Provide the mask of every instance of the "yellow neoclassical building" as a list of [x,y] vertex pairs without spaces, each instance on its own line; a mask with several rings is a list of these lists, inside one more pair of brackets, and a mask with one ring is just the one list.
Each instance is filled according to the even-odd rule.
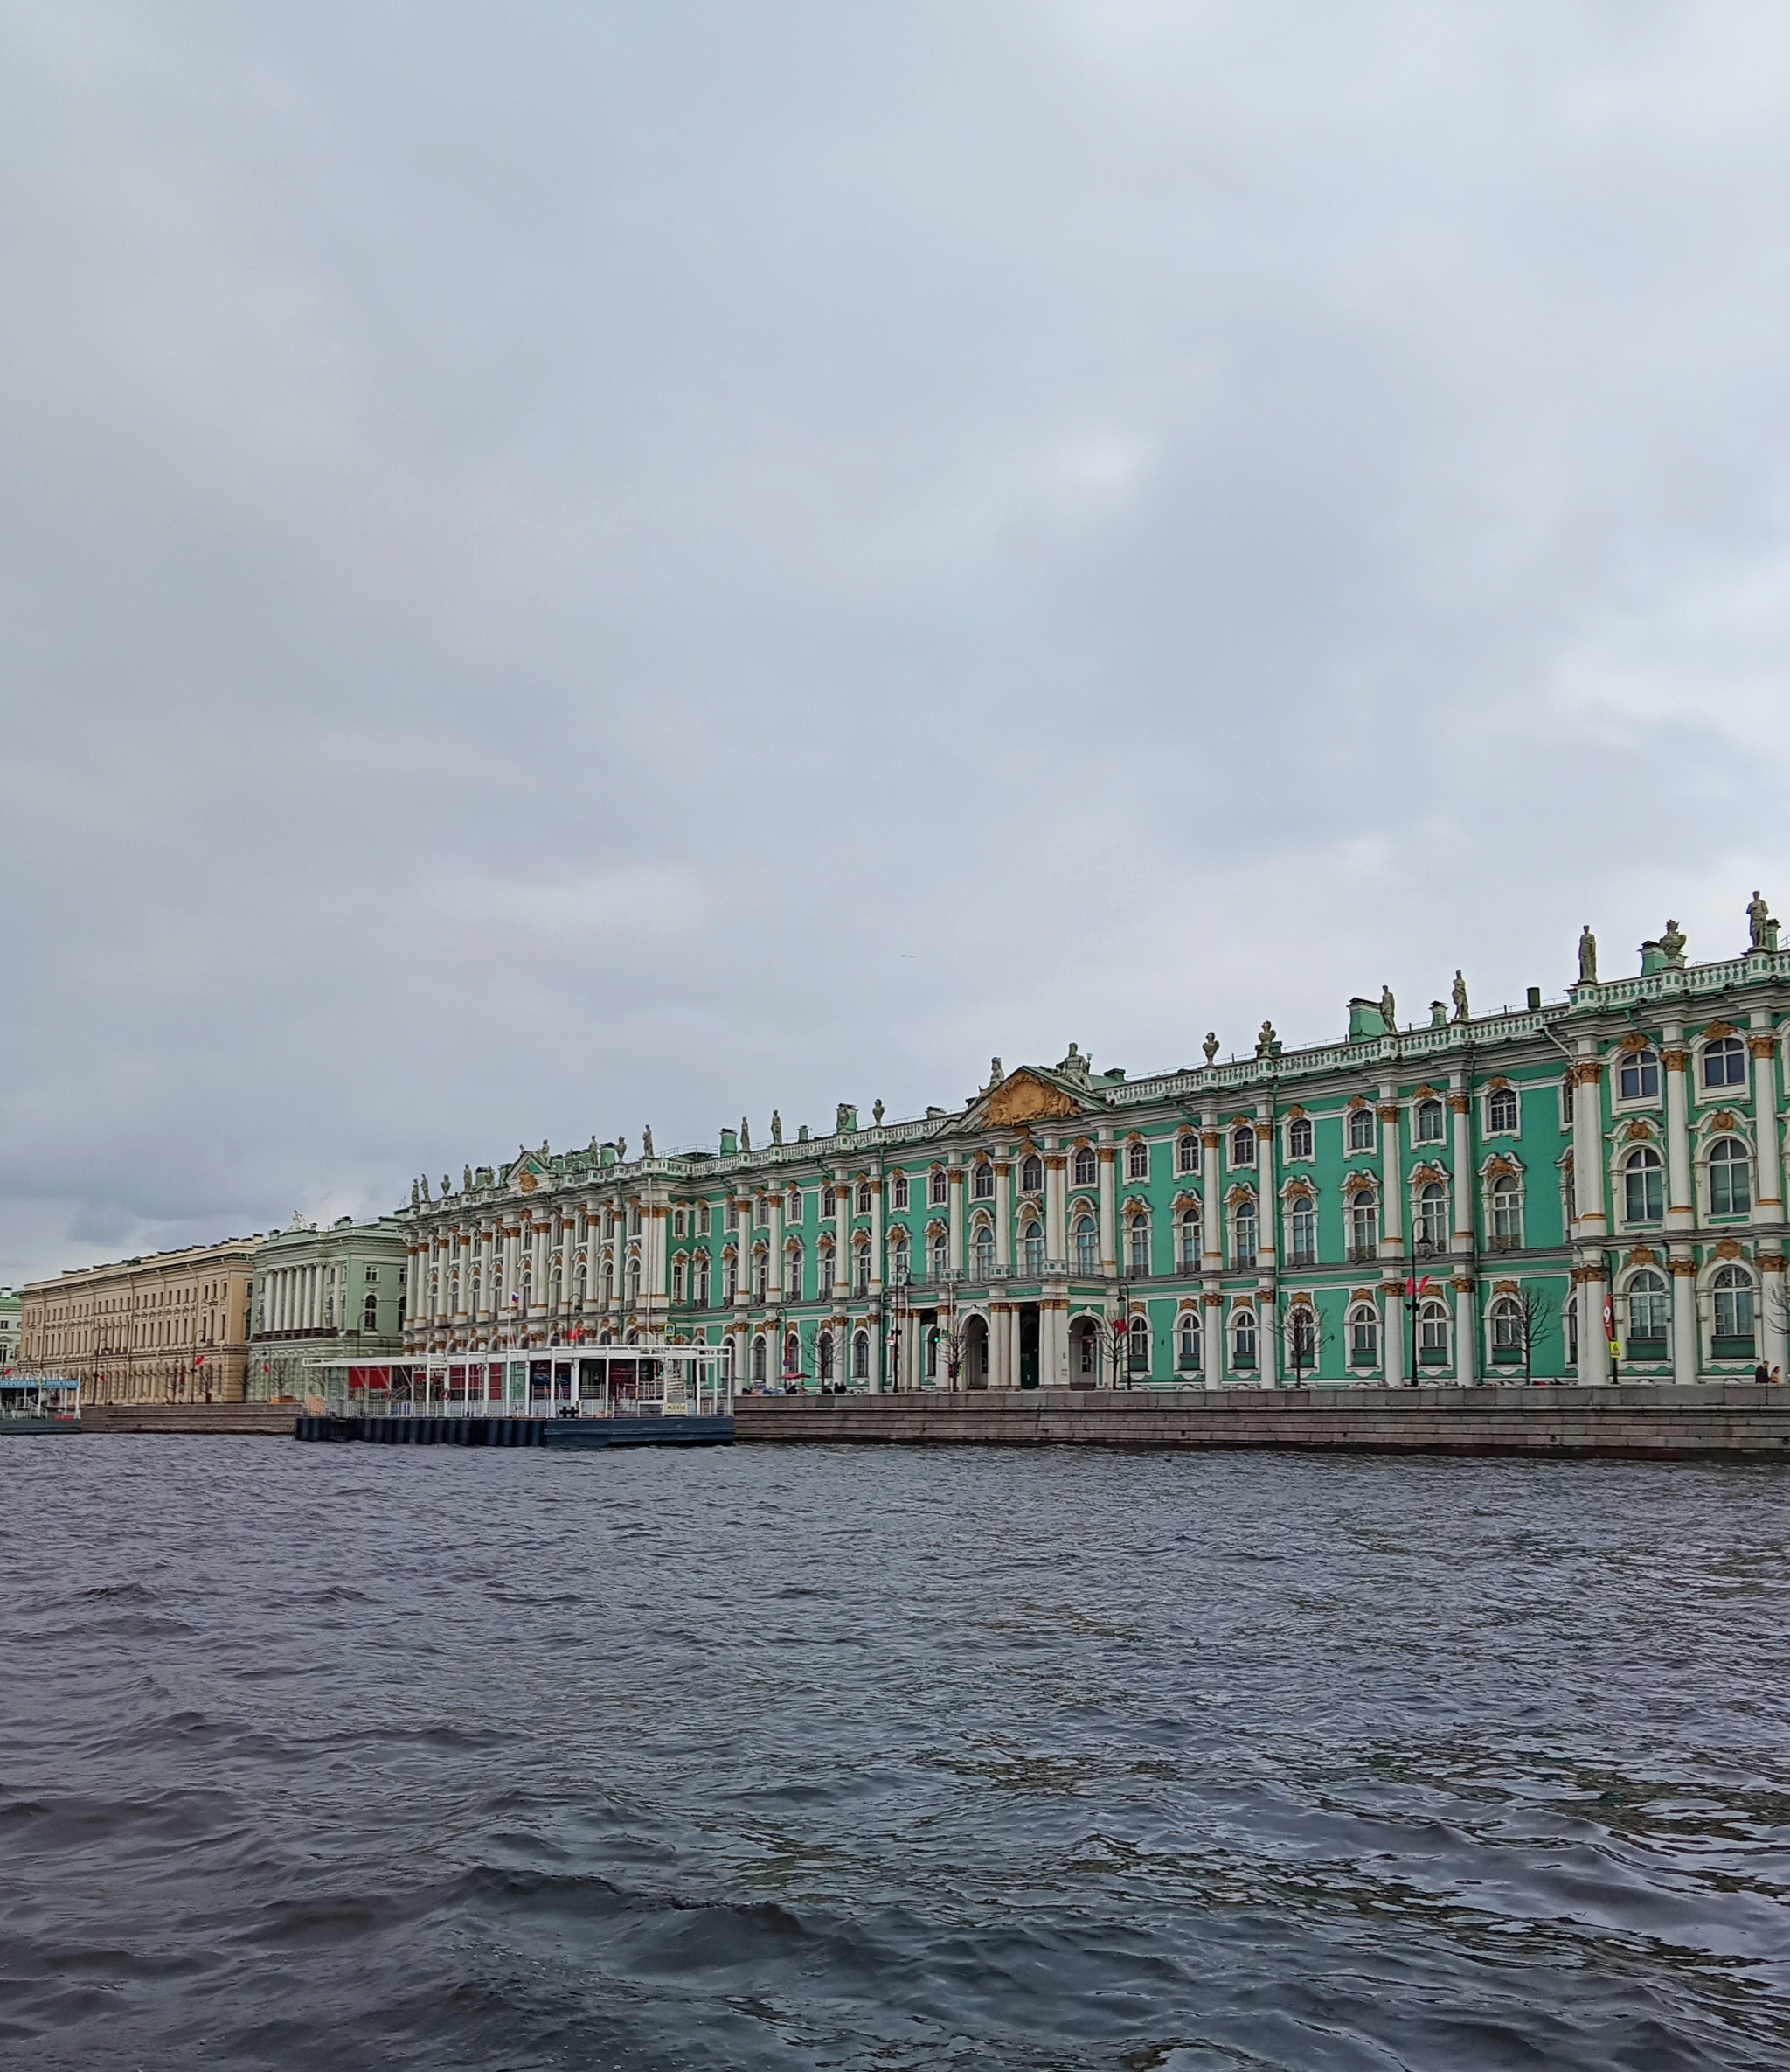
[[78,1381],[82,1402],[239,1401],[244,1399],[253,1269],[260,1239],[251,1237],[66,1271],[53,1280],[30,1283],[24,1288],[18,1364],[25,1374]]

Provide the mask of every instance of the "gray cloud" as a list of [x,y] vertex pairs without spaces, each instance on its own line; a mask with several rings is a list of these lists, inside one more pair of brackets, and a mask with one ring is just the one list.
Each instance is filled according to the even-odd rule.
[[399,1199],[413,1172],[653,1124],[661,1146],[704,1142],[742,1111],[822,1123],[842,1097],[908,1111],[965,1096],[994,1052],[1054,1060],[1070,1039],[1136,1071],[1187,1060],[1208,1026],[1240,1046],[1266,1013],[1294,1042],[1334,1033],[1346,995],[1389,980],[1416,1011],[1462,965],[1484,1005],[1562,983],[1587,914],[1616,967],[1673,912],[1703,956],[1734,947],[1753,884],[1787,903],[1787,488],[1790,29],[1765,7],[875,6],[123,6],[0,0],[0,683],[5,690],[8,1064],[0,1088],[0,1274]]

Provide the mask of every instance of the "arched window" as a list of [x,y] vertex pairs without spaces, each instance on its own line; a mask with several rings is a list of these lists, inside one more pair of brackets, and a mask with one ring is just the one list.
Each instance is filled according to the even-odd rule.
[[369,1294],[364,1297],[363,1320],[363,1329],[369,1332],[376,1332],[378,1326],[378,1297],[376,1294]]
[[1022,1252],[1024,1271],[1030,1276],[1035,1278],[1042,1274],[1044,1264],[1044,1231],[1041,1224],[1035,1220],[1029,1220],[1023,1227],[1022,1237]]
[[1022,1163],[1020,1180],[1021,1192],[1024,1193],[1036,1193],[1041,1192],[1043,1185],[1043,1168],[1041,1159],[1035,1154],[1026,1156]]
[[1379,1224],[1377,1196],[1371,1188],[1359,1188],[1349,1197],[1349,1247],[1351,1256],[1358,1261],[1376,1255],[1379,1240]]
[[995,1269],[995,1235],[992,1227],[986,1223],[977,1224],[973,1237],[973,1269],[975,1278],[984,1282],[993,1276]]
[[630,1302],[638,1302],[641,1279],[641,1263],[638,1257],[632,1257],[628,1263],[628,1291]]
[[1256,1312],[1252,1307],[1242,1306],[1233,1311],[1231,1323],[1233,1366],[1239,1370],[1253,1368],[1257,1363],[1258,1340]]
[[1083,1144],[1075,1149],[1072,1164],[1072,1183],[1079,1186],[1093,1185],[1097,1180],[1097,1158],[1093,1147]]
[[1516,1298],[1507,1296],[1496,1299],[1490,1308],[1491,1343],[1494,1360],[1512,1361],[1521,1359],[1523,1348],[1523,1319],[1520,1305]]
[[1178,1223],[1179,1243],[1179,1263],[1183,1271],[1198,1271],[1202,1260],[1202,1235],[1200,1214],[1197,1208],[1190,1206],[1182,1212]]
[[857,1185],[856,1203],[857,1213],[868,1215],[871,1212],[871,1189],[869,1181],[862,1181]]
[[[704,1308],[711,1307],[711,1270],[709,1255],[704,1254],[699,1256],[697,1267],[697,1301],[699,1307]],[[610,1299],[612,1291],[612,1274],[607,1265],[604,1269],[604,1299],[606,1307]]]
[[1641,1147],[1628,1154],[1624,1168],[1626,1218],[1630,1222],[1658,1220],[1663,1216],[1662,1173],[1660,1156],[1650,1148]]
[[1197,1172],[1200,1165],[1200,1144],[1197,1136],[1190,1130],[1184,1132],[1178,1137],[1176,1146],[1176,1171],[1183,1174]]
[[871,1253],[869,1243],[857,1244],[854,1253],[854,1285],[858,1297],[868,1296],[871,1282]]
[[1253,1270],[1258,1263],[1259,1240],[1256,1206],[1252,1196],[1240,1199],[1234,1211],[1233,1222],[1233,1271]]
[[824,1299],[830,1290],[834,1281],[834,1248],[824,1244],[817,1248],[817,1273],[815,1294],[817,1299]]
[[1703,1087],[1711,1088],[1743,1085],[1745,1081],[1745,1048],[1739,1037],[1729,1036],[1709,1043],[1703,1051]]
[[945,1206],[948,1198],[948,1183],[947,1172],[942,1169],[934,1169],[930,1177],[930,1202],[932,1206]]
[[1415,1237],[1419,1243],[1438,1248],[1447,1241],[1446,1191],[1440,1183],[1429,1182],[1419,1190],[1415,1207]]
[[1150,1336],[1148,1320],[1143,1315],[1133,1315],[1129,1324],[1127,1366],[1133,1374],[1148,1374],[1150,1363]]
[[833,1376],[834,1352],[832,1332],[823,1327],[816,1333],[815,1341],[816,1369],[817,1380],[823,1384],[830,1383]]
[[1624,1100],[1655,1099],[1659,1092],[1659,1062],[1656,1053],[1650,1047],[1624,1053],[1619,1068],[1619,1097]]
[[755,1252],[753,1259],[753,1300],[761,1304],[767,1301],[768,1281],[768,1251],[761,1248]]
[[1375,1116],[1370,1107],[1363,1106],[1351,1108],[1349,1112],[1348,1134],[1349,1149],[1351,1152],[1371,1151],[1375,1145]]
[[[739,1290],[739,1273],[737,1255],[730,1254],[725,1256],[724,1266],[724,1300],[731,1304],[735,1299]],[[630,1292],[634,1291],[638,1269],[631,1264],[629,1269],[630,1279]]]
[[923,1376],[926,1381],[936,1381],[938,1367],[939,1334],[937,1327],[933,1326],[926,1331],[922,1343]]
[[1717,1358],[1750,1357],[1753,1348],[1754,1318],[1754,1297],[1752,1278],[1746,1268],[1729,1266],[1718,1269],[1713,1281],[1715,1354]]
[[1520,1183],[1515,1175],[1505,1173],[1494,1179],[1490,1192],[1491,1241],[1494,1249],[1509,1250],[1519,1248],[1522,1241],[1522,1193]]
[[1287,1157],[1294,1159],[1310,1158],[1314,1154],[1314,1128],[1310,1117],[1295,1117],[1289,1123],[1287,1132]]
[[943,1280],[948,1270],[948,1239],[947,1234],[940,1233],[933,1235],[931,1250],[932,1274],[933,1280]]
[[1149,1151],[1148,1144],[1141,1140],[1133,1140],[1127,1147],[1127,1177],[1133,1179],[1148,1179],[1149,1173]]
[[1508,1087],[1494,1089],[1489,1097],[1487,1111],[1487,1126],[1489,1133],[1515,1132],[1518,1127],[1518,1101],[1515,1090]]
[[762,1384],[767,1380],[767,1349],[765,1338],[761,1335],[754,1337],[752,1357],[752,1378],[754,1383]]
[[1709,1156],[1710,1211],[1715,1216],[1749,1213],[1752,1205],[1747,1147],[1735,1138],[1720,1138],[1711,1146]]
[[1291,1202],[1290,1227],[1292,1262],[1294,1266],[1310,1265],[1316,1262],[1316,1214],[1315,1204],[1308,1194],[1301,1193],[1294,1196]]
[[1129,1269],[1133,1277],[1147,1277],[1150,1270],[1150,1226],[1148,1217],[1139,1216],[1131,1220],[1128,1228],[1129,1255]]
[[1421,1102],[1417,1108],[1415,1120],[1415,1141],[1421,1143],[1441,1143],[1445,1134],[1445,1119],[1443,1105],[1440,1100],[1430,1099]]
[[859,1380],[868,1380],[870,1374],[870,1341],[867,1332],[860,1331],[854,1335],[852,1349],[852,1379]]
[[1449,1329],[1447,1307],[1443,1302],[1433,1300],[1421,1304],[1418,1322],[1418,1357],[1421,1365],[1443,1366],[1447,1362]]
[[1230,1159],[1232,1167],[1252,1166],[1256,1161],[1256,1136],[1252,1127],[1239,1125],[1231,1133],[1230,1146]]
[[1197,1371],[1201,1365],[1201,1321],[1198,1311],[1189,1310],[1183,1312],[1177,1321],[1178,1354],[1177,1365],[1183,1371]]
[[1639,1348],[1655,1343],[1663,1352],[1669,1316],[1668,1290],[1664,1276],[1650,1269],[1645,1269],[1633,1276],[1627,1289],[1627,1332],[1630,1357],[1649,1357]]
[[1100,1265],[1098,1234],[1095,1221],[1092,1217],[1085,1215],[1077,1220],[1074,1231],[1077,1272],[1084,1276],[1098,1273]]
[[722,1340],[720,1365],[724,1380],[730,1382],[734,1379],[735,1368],[735,1344],[731,1333]]
[[907,1176],[904,1173],[898,1173],[895,1177],[892,1186],[892,1208],[905,1212],[909,1206],[909,1184]]
[[899,1287],[907,1284],[910,1276],[910,1254],[908,1243],[905,1236],[897,1236],[892,1242],[890,1256],[891,1276],[893,1285]]
[[1372,1366],[1379,1362],[1379,1320],[1377,1312],[1370,1304],[1362,1304],[1350,1309],[1348,1320],[1349,1364],[1353,1366]]
[[802,1298],[802,1279],[803,1255],[801,1247],[798,1244],[788,1246],[786,1254],[784,1288],[786,1299],[799,1303]]
[[977,1162],[972,1169],[971,1193],[975,1199],[992,1199],[995,1192],[995,1177],[992,1164],[984,1159]]
[[[822,1191],[821,1200],[821,1214],[823,1220],[834,1216],[836,1212],[836,1201],[835,1190],[830,1185]],[[730,1220],[730,1228],[733,1226]]]
[[792,1331],[785,1338],[783,1352],[783,1374],[786,1380],[799,1378],[801,1372],[801,1345],[799,1335]]

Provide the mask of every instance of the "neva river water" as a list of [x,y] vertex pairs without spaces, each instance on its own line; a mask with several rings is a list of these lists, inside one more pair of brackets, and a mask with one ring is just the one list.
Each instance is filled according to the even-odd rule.
[[15,2067],[461,2068],[1220,2069],[1738,2068],[1790,2066],[1790,1476],[1766,1469],[1403,1459],[770,1449],[618,1457],[94,1437],[0,1441],[0,2061]]

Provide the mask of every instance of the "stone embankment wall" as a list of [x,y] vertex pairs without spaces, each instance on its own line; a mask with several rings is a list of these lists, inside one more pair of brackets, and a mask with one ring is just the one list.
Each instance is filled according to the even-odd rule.
[[1069,1390],[906,1393],[878,1396],[742,1397],[736,1402],[737,1434],[741,1442],[1011,1445],[1077,1443],[1138,1450],[1277,1449],[1508,1455],[1775,1460],[1790,1465],[1790,1387],[1746,1385],[1149,1392]]
[[295,1415],[302,1406],[295,1403],[239,1402],[205,1404],[110,1403],[83,1406],[80,1426],[84,1433],[199,1435],[223,1434],[293,1437]]

